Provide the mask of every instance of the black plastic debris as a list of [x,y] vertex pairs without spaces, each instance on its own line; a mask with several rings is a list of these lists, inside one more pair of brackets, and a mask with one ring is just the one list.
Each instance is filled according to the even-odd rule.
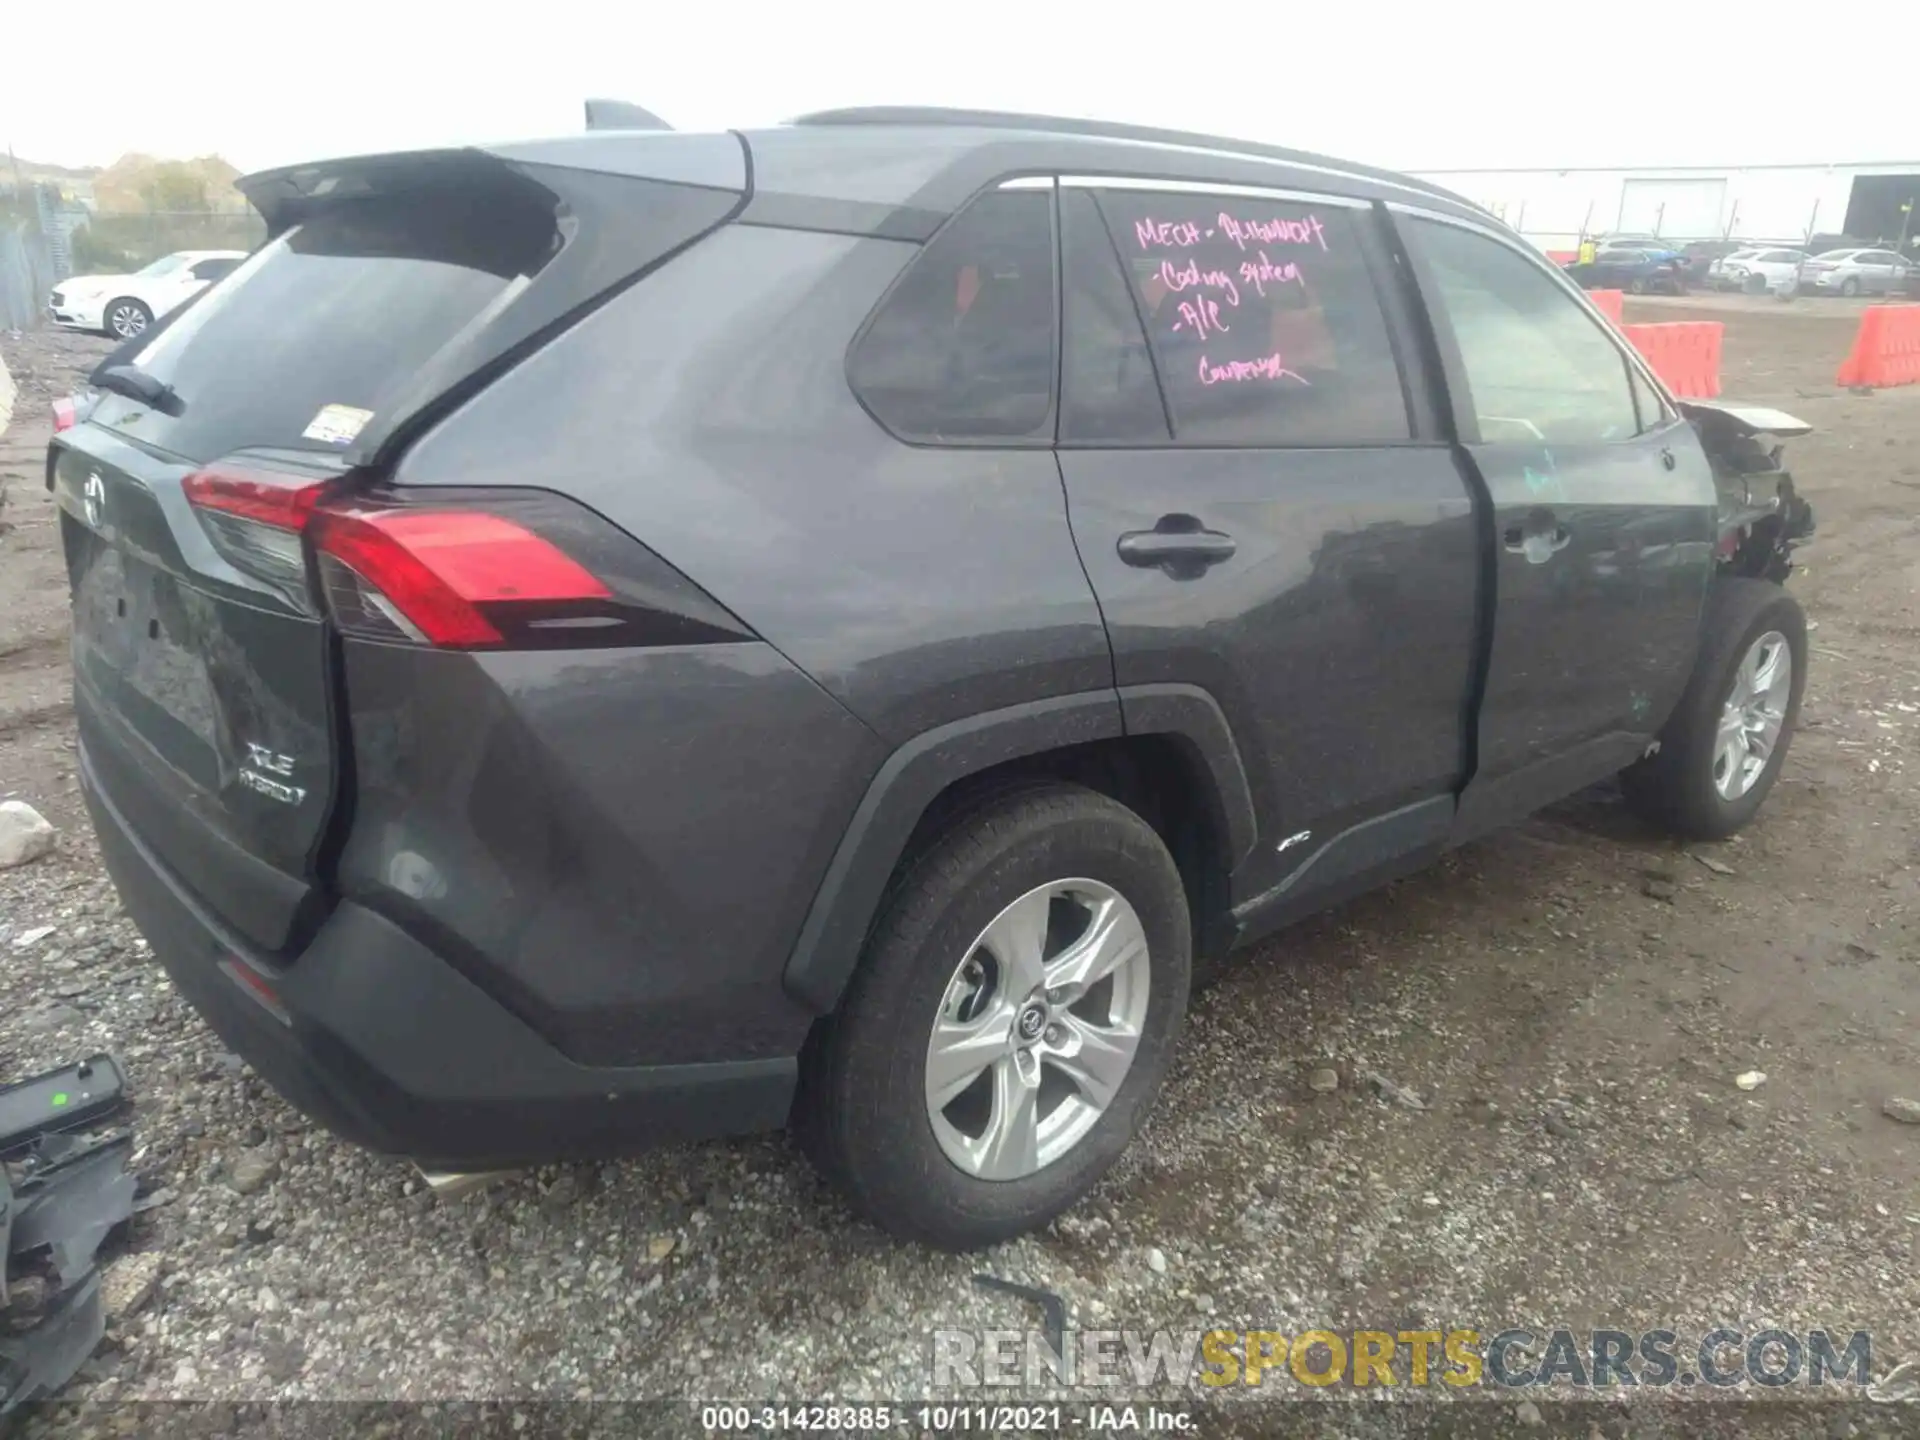
[[[0,1325],[0,1417],[22,1404],[50,1397],[75,1373],[102,1339],[105,1319],[96,1256],[107,1236],[134,1213],[136,1179],[127,1170],[132,1134],[115,1123],[126,1109],[122,1073],[111,1056],[101,1055],[0,1088]],[[20,1302],[28,1291],[35,1297],[37,1314]]]

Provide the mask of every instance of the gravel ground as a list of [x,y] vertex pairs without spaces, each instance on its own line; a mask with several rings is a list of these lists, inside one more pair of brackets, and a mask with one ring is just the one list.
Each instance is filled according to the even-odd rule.
[[[55,854],[0,874],[0,1078],[112,1049],[137,1086],[138,1166],[147,1200],[115,1262],[156,1272],[151,1298],[124,1314],[68,1393],[83,1400],[925,1396],[931,1387],[931,1330],[1032,1326],[1031,1308],[972,1283],[981,1270],[1058,1292],[1077,1327],[1534,1328],[1871,1330],[1877,1373],[1920,1353],[1920,1130],[1882,1115],[1887,1097],[1920,1095],[1914,741],[1920,734],[1920,386],[1867,396],[1835,391],[1831,376],[1853,330],[1850,307],[1725,304],[1728,394],[1789,408],[1820,427],[1790,450],[1822,526],[1796,587],[1818,624],[1803,730],[1762,821],[1737,842],[1687,851],[1642,831],[1600,790],[1252,951],[1197,1002],[1174,1074],[1145,1136],[1093,1199],[1045,1233],[969,1258],[902,1247],[851,1220],[783,1137],[663,1150],[628,1163],[552,1168],[455,1202],[426,1194],[407,1167],[342,1145],[282,1104],[175,996],[105,880],[76,792],[57,529],[39,482],[46,404],[104,345],[60,334],[0,335],[22,396],[0,465],[0,798],[28,799],[60,829]],[[1580,1411],[1573,1434],[1668,1433],[1657,1404]],[[1338,1433],[1387,1433],[1381,1407],[1341,1407]],[[1508,1401],[1475,1412],[1526,1429],[1536,1417]],[[1811,1433],[1856,1434],[1840,1415]]]

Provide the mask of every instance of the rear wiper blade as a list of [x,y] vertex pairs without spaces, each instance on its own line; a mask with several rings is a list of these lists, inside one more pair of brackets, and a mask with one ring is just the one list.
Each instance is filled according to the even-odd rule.
[[173,387],[134,366],[125,364],[106,367],[93,377],[93,382],[101,388],[142,401],[157,409],[176,396]]

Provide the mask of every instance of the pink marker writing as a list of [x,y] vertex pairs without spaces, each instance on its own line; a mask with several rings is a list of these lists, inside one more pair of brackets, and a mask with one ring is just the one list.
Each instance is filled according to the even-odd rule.
[[1176,292],[1202,286],[1224,290],[1229,305],[1238,306],[1240,302],[1238,287],[1226,271],[1219,269],[1202,270],[1194,259],[1189,258],[1184,266],[1177,266],[1173,260],[1162,260],[1158,274],[1168,289]]
[[1242,280],[1253,285],[1260,296],[1265,297],[1267,283],[1305,283],[1298,266],[1292,262],[1275,265],[1264,250],[1258,253],[1258,261],[1244,261],[1238,266]]
[[1136,239],[1141,248],[1188,246],[1198,244],[1201,236],[1196,222],[1157,221],[1150,218],[1136,221]]
[[1201,384],[1209,386],[1224,383],[1240,383],[1257,380],[1290,379],[1304,385],[1311,385],[1303,377],[1285,366],[1279,351],[1253,360],[1238,360],[1218,363],[1210,362],[1203,354],[1198,361],[1198,377]]
[[1246,249],[1249,241],[1257,243],[1317,243],[1322,250],[1327,250],[1322,224],[1315,215],[1310,214],[1303,220],[1276,219],[1272,220],[1239,220],[1221,211],[1218,217],[1218,225],[1239,248]]
[[1230,328],[1221,319],[1218,303],[1211,296],[1201,295],[1192,299],[1179,302],[1177,309],[1180,317],[1171,328],[1176,331],[1187,330],[1202,336],[1215,332],[1225,333]]

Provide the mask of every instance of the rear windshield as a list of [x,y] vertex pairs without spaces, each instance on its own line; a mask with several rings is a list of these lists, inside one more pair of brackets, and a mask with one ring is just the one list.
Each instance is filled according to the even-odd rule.
[[252,445],[340,451],[441,352],[487,323],[555,253],[560,243],[551,209],[471,189],[425,191],[342,201],[281,235],[251,257],[136,355],[133,364],[173,388],[175,400],[153,411],[139,404],[103,405],[97,419],[189,459],[206,460]]

